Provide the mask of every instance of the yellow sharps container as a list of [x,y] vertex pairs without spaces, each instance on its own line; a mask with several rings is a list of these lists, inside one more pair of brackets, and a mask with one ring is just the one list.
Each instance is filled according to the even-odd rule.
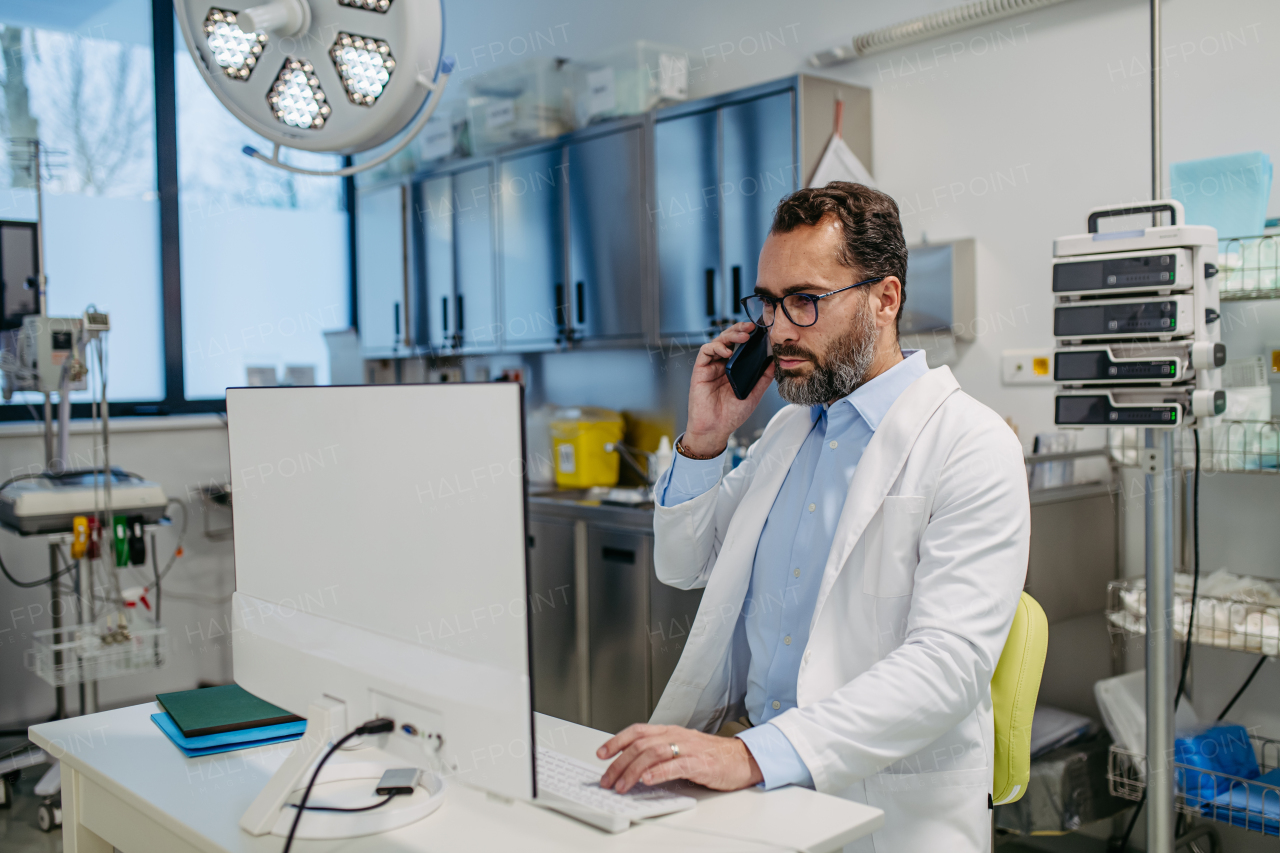
[[605,450],[605,445],[622,441],[625,429],[623,418],[618,412],[597,407],[579,407],[560,410],[550,424],[557,486],[561,488],[585,488],[616,485],[619,477],[619,454]]

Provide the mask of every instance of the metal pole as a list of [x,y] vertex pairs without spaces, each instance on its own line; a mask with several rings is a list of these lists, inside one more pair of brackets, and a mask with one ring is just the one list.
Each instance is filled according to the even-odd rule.
[[1174,674],[1172,636],[1173,572],[1172,430],[1147,429],[1144,459],[1146,495],[1146,656],[1147,850],[1153,853],[1173,853],[1175,834],[1174,792],[1172,766],[1174,731]]
[[36,225],[38,265],[37,279],[38,287],[38,309],[40,316],[47,316],[47,282],[43,235],[42,180],[40,157],[40,141],[36,139],[29,143],[31,147],[34,173],[33,177],[36,193],[37,220]]
[[[58,553],[56,544],[49,542],[50,566],[51,625],[54,631],[53,640],[55,647],[53,658],[55,677],[60,679],[63,675],[62,667],[63,657],[61,650],[57,648],[64,640],[59,630],[62,625],[61,612],[62,614],[61,598],[59,594],[57,573],[58,569]],[[62,719],[67,716],[65,686],[59,685],[55,687],[56,719]]]
[[[1152,200],[1159,200],[1163,197],[1162,156],[1162,97],[1161,80],[1162,72],[1160,0],[1150,0],[1150,19],[1151,31],[1150,35],[1151,73],[1151,92]],[[1157,225],[1159,214],[1155,214]]]

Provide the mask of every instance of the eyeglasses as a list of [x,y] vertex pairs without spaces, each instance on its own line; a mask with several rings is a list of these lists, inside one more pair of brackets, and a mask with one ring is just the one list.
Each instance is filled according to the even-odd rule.
[[810,327],[818,321],[818,301],[850,289],[882,281],[886,276],[881,276],[852,284],[823,294],[791,293],[781,299],[765,294],[753,294],[740,300],[742,307],[752,321],[765,328],[771,328],[775,321],[777,307],[780,304],[785,315],[792,324],[799,327]]

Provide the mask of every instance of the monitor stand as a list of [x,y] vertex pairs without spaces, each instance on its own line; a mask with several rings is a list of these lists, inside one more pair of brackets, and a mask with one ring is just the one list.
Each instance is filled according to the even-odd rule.
[[[239,821],[242,829],[251,834],[287,836],[297,811],[287,803],[299,801],[315,765],[337,737],[349,730],[344,703],[325,696],[310,703],[306,732]],[[375,834],[406,826],[434,812],[444,802],[445,780],[431,768],[424,766],[418,789],[413,795],[397,797],[385,806],[365,812],[344,812],[308,811],[299,823],[295,838],[314,840],[346,838]],[[369,790],[387,769],[406,766],[405,761],[366,744],[342,749],[328,760],[314,784],[308,804],[349,807],[369,805]],[[366,784],[358,784],[357,780],[368,780]]]

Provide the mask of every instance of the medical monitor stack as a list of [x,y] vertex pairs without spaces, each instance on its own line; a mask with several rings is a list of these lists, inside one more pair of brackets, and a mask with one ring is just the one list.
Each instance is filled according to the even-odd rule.
[[[1186,225],[1181,203],[1165,200],[1148,205],[1098,208],[1090,212],[1087,233],[1055,239],[1052,279],[1054,298],[1054,379],[1059,388],[1055,401],[1055,424],[1066,427],[1090,426],[1176,428],[1221,414],[1226,406],[1218,369],[1226,360],[1225,346],[1219,341],[1219,299],[1216,281],[1217,235],[1213,227]],[[1168,212],[1173,224],[1099,233],[1099,221],[1107,217]]]

